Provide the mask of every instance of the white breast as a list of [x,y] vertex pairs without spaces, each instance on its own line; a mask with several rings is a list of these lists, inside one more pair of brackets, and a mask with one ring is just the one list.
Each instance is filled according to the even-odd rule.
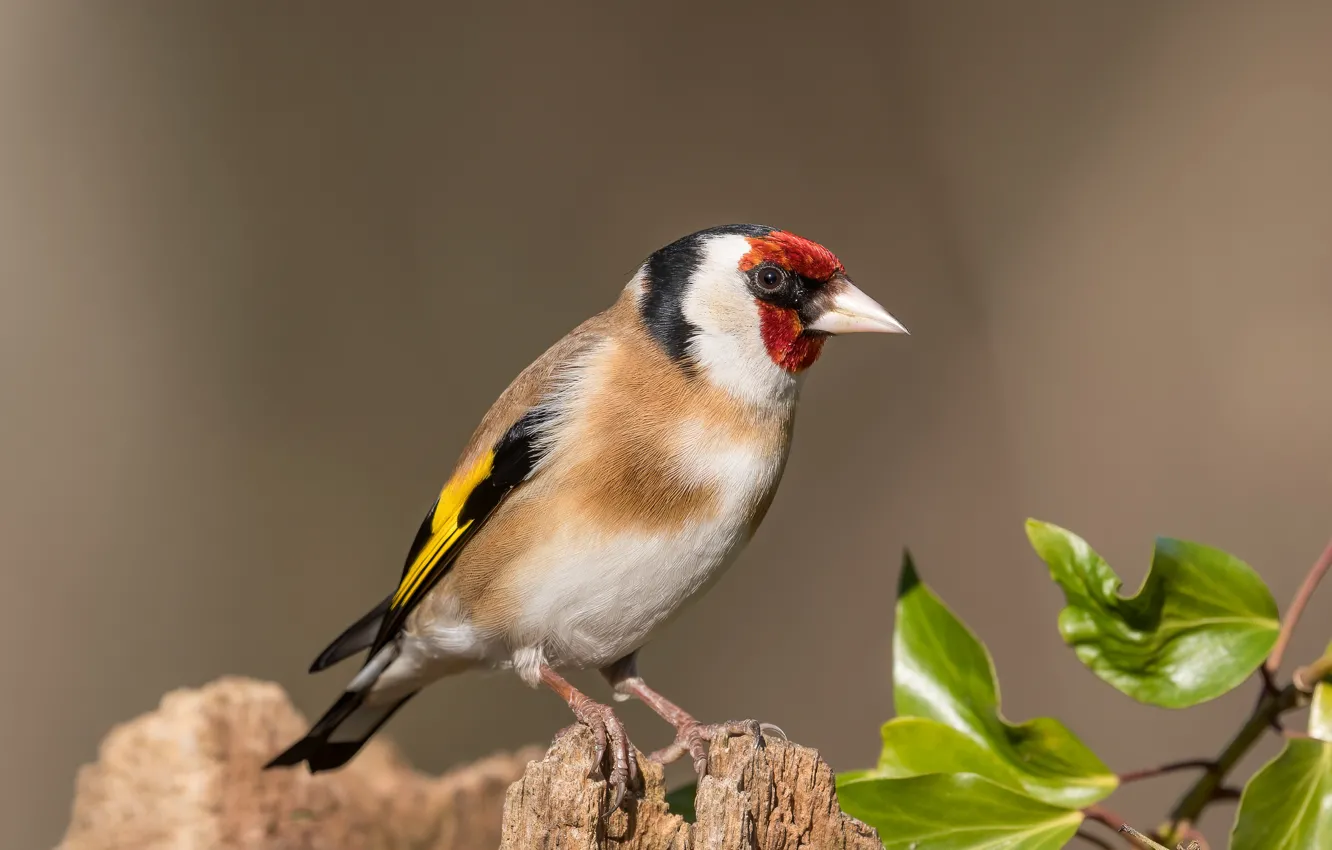
[[530,552],[533,568],[522,573],[538,578],[527,594],[519,631],[527,642],[539,647],[549,663],[561,666],[601,667],[641,647],[653,631],[678,614],[684,604],[715,581],[747,542],[754,508],[776,484],[784,463],[784,453],[756,443],[737,443],[732,435],[698,421],[686,423],[678,432],[677,466],[690,483],[716,485],[722,497],[717,514],[672,533],[595,530],[573,518],[561,524],[556,535]]

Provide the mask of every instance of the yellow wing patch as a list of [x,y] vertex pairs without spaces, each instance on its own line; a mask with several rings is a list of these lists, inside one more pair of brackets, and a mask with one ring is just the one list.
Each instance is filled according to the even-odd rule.
[[398,609],[411,599],[431,570],[475,521],[471,519],[460,523],[460,514],[468,498],[478,485],[492,474],[496,454],[493,450],[488,452],[464,474],[451,479],[442,490],[434,511],[430,536],[404,575],[392,599],[391,608]]

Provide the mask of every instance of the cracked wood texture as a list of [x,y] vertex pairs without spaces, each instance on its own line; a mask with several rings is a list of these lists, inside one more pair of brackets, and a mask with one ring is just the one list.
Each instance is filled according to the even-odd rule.
[[604,782],[588,778],[594,748],[590,733],[578,726],[560,736],[545,755],[535,748],[488,758],[434,778],[413,770],[385,738],[374,739],[346,768],[314,776],[302,769],[261,771],[268,759],[307,728],[279,685],[242,678],[223,678],[201,688],[167,693],[158,709],[111,730],[102,743],[97,762],[80,769],[70,825],[58,850],[492,850],[602,850],[796,850],[882,850],[873,830],[839,812],[832,772],[814,751],[773,738],[759,751],[750,737],[712,742],[712,774],[702,782],[697,798],[698,823],[689,825],[666,807],[661,768],[639,757],[645,788],[629,796],[626,810],[601,818],[609,797]]
[[434,778],[413,770],[385,739],[374,740],[344,769],[312,776],[303,769],[261,771],[265,762],[308,727],[280,686],[248,679],[224,678],[201,688],[167,693],[158,709],[111,730],[101,745],[97,763],[81,768],[70,825],[59,850],[474,850],[494,850],[499,841],[504,790],[521,774],[525,762],[540,755],[540,749],[495,756]]
[[701,782],[696,799],[697,822],[692,824],[669,812],[665,803],[661,768],[638,755],[644,786],[640,793],[630,793],[624,808],[603,819],[610,798],[605,782],[587,777],[593,757],[593,737],[583,728],[573,727],[556,740],[544,759],[530,763],[521,780],[510,787],[505,804],[501,850],[798,850],[883,850],[874,829],[842,813],[837,802],[833,772],[815,751],[778,739],[768,739],[764,748],[755,748],[753,737],[717,738],[710,744],[711,773]]

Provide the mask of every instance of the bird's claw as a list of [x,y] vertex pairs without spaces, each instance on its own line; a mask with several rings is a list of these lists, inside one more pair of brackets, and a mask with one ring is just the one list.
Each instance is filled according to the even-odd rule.
[[690,720],[677,727],[677,737],[673,744],[648,756],[649,760],[663,764],[668,764],[687,754],[691,757],[696,774],[700,780],[708,773],[708,746],[712,739],[721,733],[729,737],[753,736],[756,749],[764,747],[763,729],[765,725],[753,720],[735,721],[713,724],[703,724]]
[[[594,762],[588,778],[604,779],[614,795],[608,814],[618,809],[622,803],[630,784],[638,784],[640,778],[632,747],[623,724],[609,706],[589,701],[580,705],[575,711],[578,721],[593,733],[596,745]],[[610,773],[603,771],[609,754]]]

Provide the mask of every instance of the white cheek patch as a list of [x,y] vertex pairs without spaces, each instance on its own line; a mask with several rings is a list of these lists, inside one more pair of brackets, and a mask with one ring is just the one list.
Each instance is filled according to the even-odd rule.
[[725,235],[709,239],[701,249],[702,261],[691,277],[682,305],[683,316],[698,329],[690,341],[690,351],[706,376],[716,384],[742,400],[762,406],[789,404],[798,389],[799,379],[773,362],[762,340],[758,307],[738,264],[752,248],[745,236]]

